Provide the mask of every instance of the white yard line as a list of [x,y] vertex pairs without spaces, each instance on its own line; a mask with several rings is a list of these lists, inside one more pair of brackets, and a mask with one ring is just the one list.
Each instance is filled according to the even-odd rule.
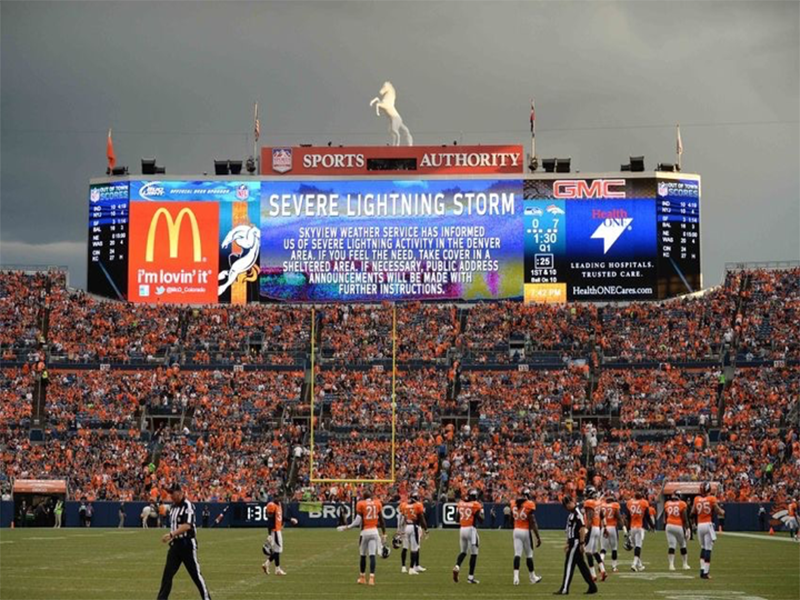
[[778,541],[798,544],[798,543],[788,537],[780,536],[772,536],[738,532],[732,532],[726,531],[723,533],[718,535],[718,539],[729,536],[768,541]]

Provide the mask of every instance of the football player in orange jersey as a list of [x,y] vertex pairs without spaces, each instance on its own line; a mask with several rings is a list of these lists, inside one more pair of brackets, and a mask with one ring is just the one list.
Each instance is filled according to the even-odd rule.
[[427,534],[427,525],[424,506],[420,499],[419,492],[413,491],[408,502],[402,502],[398,508],[398,529],[402,535],[403,545],[401,556],[401,572],[406,573],[405,565],[406,553],[410,549],[411,557],[410,567],[407,571],[409,575],[417,575],[427,570],[419,564],[420,547],[421,537]]
[[585,548],[585,553],[592,578],[596,581],[597,579],[594,564],[597,561],[600,572],[602,581],[606,580],[607,576],[601,553],[601,527],[605,527],[603,515],[601,509],[603,502],[594,486],[587,486],[585,493],[586,499],[583,504],[585,519],[587,525],[589,529],[589,536]]
[[[282,529],[284,524],[283,505],[279,497],[273,497],[266,507],[268,538],[261,550],[267,555],[267,559],[262,565],[262,569],[268,576],[270,572],[270,563],[274,562],[275,566],[275,575],[280,576],[285,576],[286,572],[281,568],[280,563],[281,556],[283,549]],[[291,519],[292,524],[296,524],[296,519]]]
[[798,504],[797,500],[792,500],[790,499],[787,506],[787,526],[789,530],[790,536],[792,538],[796,541],[800,541],[800,537],[798,535]]
[[368,585],[375,585],[376,556],[379,552],[383,557],[388,556],[388,548],[385,548],[386,531],[384,518],[382,512],[383,505],[381,501],[372,499],[372,493],[366,489],[362,494],[362,499],[356,504],[356,516],[350,524],[337,527],[338,532],[361,526],[361,534],[359,539],[360,561],[360,575],[357,581],[358,584],[367,584],[365,574],[368,555],[370,572]]
[[514,570],[513,585],[519,585],[519,572],[522,553],[526,554],[526,563],[529,573],[529,579],[532,584],[538,583],[542,578],[535,573],[533,555],[533,543],[531,532],[536,536],[536,548],[542,544],[535,516],[536,505],[530,498],[531,494],[529,489],[524,488],[517,499],[512,503],[511,508],[514,524],[513,537],[514,551],[515,555],[513,564]]
[[645,531],[645,525],[649,520],[649,503],[638,490],[634,495],[634,499],[628,501],[626,506],[630,517],[630,538],[631,542],[634,547],[634,558],[631,567],[631,571],[644,571],[645,567],[641,559],[641,554]]
[[460,551],[453,572],[453,578],[456,584],[459,580],[460,567],[469,552],[470,559],[468,583],[475,584],[480,583],[474,577],[479,549],[479,539],[477,525],[484,520],[483,505],[478,500],[478,491],[473,489],[469,491],[466,500],[460,500],[457,505],[460,524]]
[[618,526],[621,524],[625,535],[627,535],[627,528],[625,524],[625,519],[620,510],[620,505],[613,495],[608,495],[601,507],[605,520],[605,526],[602,531],[601,548],[601,554],[604,560],[607,550],[611,550],[612,572],[618,572],[618,549],[619,543]]
[[665,504],[664,511],[666,519],[666,524],[665,528],[668,544],[668,553],[669,571],[675,571],[675,551],[679,545],[682,558],[684,570],[689,570],[687,547],[687,532],[689,529],[689,521],[687,513],[687,504],[675,492]]
[[716,537],[713,520],[714,516],[724,516],[724,512],[718,503],[716,497],[711,494],[711,485],[708,481],[701,484],[701,492],[699,496],[695,497],[691,515],[697,519],[697,532],[701,548],[700,558],[701,568],[700,578],[709,579],[711,554]]

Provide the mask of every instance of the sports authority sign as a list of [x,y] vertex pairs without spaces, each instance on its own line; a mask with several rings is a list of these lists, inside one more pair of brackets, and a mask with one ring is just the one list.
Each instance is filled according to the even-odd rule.
[[521,145],[483,145],[479,146],[406,146],[324,147],[263,147],[261,157],[262,175],[324,175],[328,176],[417,174],[421,175],[444,174],[522,174],[524,169],[524,155]]

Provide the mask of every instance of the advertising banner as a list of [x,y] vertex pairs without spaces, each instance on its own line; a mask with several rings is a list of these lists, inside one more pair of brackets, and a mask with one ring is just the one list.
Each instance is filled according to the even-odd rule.
[[522,174],[524,169],[524,153],[521,145],[490,145],[468,146],[447,146],[286,147],[263,147],[261,157],[261,171],[263,175],[279,175],[296,176],[300,175],[339,176],[393,174],[429,175],[434,174],[470,174],[477,175],[500,174]]
[[130,195],[131,201],[174,201],[178,202],[199,201],[239,202],[259,197],[260,182],[256,181],[130,181]]
[[217,290],[218,258],[216,248],[219,215],[218,204],[211,202],[131,202],[130,210],[129,300],[134,302],[215,303],[218,297]]
[[522,200],[520,180],[479,180],[271,181],[263,185],[261,215],[262,238],[260,287],[262,299],[290,301],[372,301],[414,299],[481,299],[522,297]]
[[[525,223],[525,302],[621,301],[665,298],[660,280],[662,268],[658,253],[659,236],[656,203],[656,178],[617,178],[588,179],[531,179],[525,181],[524,219]],[[695,265],[699,273],[699,259]]]

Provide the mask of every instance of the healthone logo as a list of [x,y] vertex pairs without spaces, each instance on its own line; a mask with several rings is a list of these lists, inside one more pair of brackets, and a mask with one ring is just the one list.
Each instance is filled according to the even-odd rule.
[[175,220],[166,208],[162,207],[156,211],[151,220],[148,232],[145,254],[145,262],[154,262],[154,249],[156,233],[162,216],[164,217],[167,229],[169,246],[169,257],[175,259],[178,254],[178,246],[181,233],[181,227],[184,217],[188,219],[193,239],[193,262],[202,262],[202,250],[198,225],[194,214],[189,208],[181,208]]
[[624,232],[630,228],[633,218],[629,217],[626,210],[617,208],[606,211],[598,209],[592,210],[592,219],[602,219],[600,224],[591,236],[591,239],[602,239],[604,244],[603,254],[605,255],[614,245]]

